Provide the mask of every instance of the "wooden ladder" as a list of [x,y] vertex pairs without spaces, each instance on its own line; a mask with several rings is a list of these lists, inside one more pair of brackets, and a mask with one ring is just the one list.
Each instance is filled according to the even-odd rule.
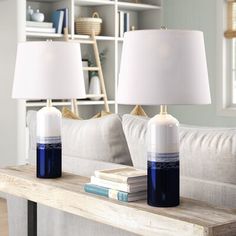
[[[96,66],[94,67],[83,67],[83,70],[86,71],[97,71],[100,83],[101,89],[102,94],[97,95],[95,94],[87,94],[86,98],[91,98],[98,97],[98,96],[103,98],[105,110],[106,112],[110,112],[110,107],[109,109],[107,94],[104,79],[101,63],[99,53],[97,42],[94,33],[92,33],[91,37],[88,39],[69,40],[68,29],[66,28],[65,27],[64,32],[65,41],[70,42],[77,42],[81,44],[89,44],[93,46],[93,49],[95,57]],[[78,103],[76,99],[71,99],[71,107],[73,112],[77,115],[79,115],[78,108]]]

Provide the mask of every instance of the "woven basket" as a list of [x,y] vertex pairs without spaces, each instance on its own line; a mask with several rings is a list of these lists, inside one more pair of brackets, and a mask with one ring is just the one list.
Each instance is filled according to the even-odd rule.
[[77,34],[88,35],[92,35],[93,31],[95,35],[99,35],[101,32],[101,28],[102,20],[97,12],[94,12],[92,16],[93,17],[87,18],[77,18],[75,22],[75,33]]

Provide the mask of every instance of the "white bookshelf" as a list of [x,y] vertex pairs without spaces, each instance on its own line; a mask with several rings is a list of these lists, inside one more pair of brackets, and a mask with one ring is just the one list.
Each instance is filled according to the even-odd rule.
[[[31,0],[25,2],[25,9],[29,4],[34,10],[39,9],[45,13],[46,21],[50,21],[50,16],[53,11],[59,8],[69,8],[69,37],[72,39],[88,39],[89,35],[76,35],[74,29],[74,20],[78,17],[90,17],[94,11],[98,12],[103,20],[102,30],[102,34],[96,37],[100,51],[105,50],[107,51],[106,55],[106,59],[103,65],[103,69],[106,87],[111,111],[122,114],[125,107],[117,105],[116,97],[119,67],[122,48],[123,38],[119,37],[118,32],[119,25],[118,18],[118,11],[130,12],[130,21],[136,30],[143,29],[151,29],[160,28],[161,24],[161,16],[162,0],[144,0],[138,3],[132,2],[128,2],[104,0]],[[54,40],[63,40],[63,34],[32,33],[24,32],[25,34],[24,40],[30,41],[51,39]],[[93,115],[98,111],[102,109],[103,101],[93,101],[88,100],[84,101],[78,101],[78,106],[87,106],[87,111],[83,118],[87,118]],[[46,104],[39,102],[26,102],[25,105],[27,109],[38,108],[43,106]],[[82,45],[82,57],[87,60],[90,53],[87,45],[84,49]],[[59,107],[67,105],[70,106],[69,102],[64,103],[57,102],[54,104]],[[25,19],[22,18],[23,24],[25,23]]]

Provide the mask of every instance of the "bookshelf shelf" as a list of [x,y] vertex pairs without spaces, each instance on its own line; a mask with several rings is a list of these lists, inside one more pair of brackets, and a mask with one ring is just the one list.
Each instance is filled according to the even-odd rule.
[[44,39],[51,38],[62,38],[65,36],[62,34],[58,34],[52,33],[54,34],[48,33],[40,33],[30,32],[26,32],[26,36],[29,38],[46,38]]
[[[109,36],[96,36],[96,40],[101,41],[111,41],[115,40],[115,37]],[[75,39],[88,39],[91,37],[88,35],[76,35],[75,33],[74,38]]]
[[161,9],[161,7],[156,5],[144,4],[134,3],[122,2],[118,2],[117,5],[118,5],[118,9],[121,10],[132,10],[136,11],[151,10],[157,10]]
[[115,2],[110,0],[75,0],[75,5],[78,6],[104,6],[109,5],[113,6],[111,5],[115,6]]
[[[101,100],[97,101],[85,100],[78,100],[77,103],[79,105],[87,106],[88,105],[102,105],[105,103]],[[32,102],[28,101],[26,106],[29,107],[44,107],[46,103],[46,101],[44,102]],[[70,100],[65,102],[52,102],[53,105],[58,107],[65,106],[70,106],[71,104]],[[111,105],[115,104],[115,101],[114,100],[110,100],[109,99],[108,104]]]
[[63,1],[61,0],[30,0],[30,2],[44,3],[53,3]]

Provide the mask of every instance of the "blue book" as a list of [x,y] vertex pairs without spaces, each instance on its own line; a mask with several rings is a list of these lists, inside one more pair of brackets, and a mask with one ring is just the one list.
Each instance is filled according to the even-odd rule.
[[125,12],[127,13],[124,13],[124,32],[128,32],[130,29],[130,24],[129,19],[130,21],[129,17],[129,13]]
[[68,28],[69,26],[69,9],[67,8],[64,8],[56,10],[59,11],[63,11],[64,12],[64,16],[63,23],[62,31],[65,29],[63,28]]
[[129,202],[134,201],[146,199],[147,195],[147,193],[148,192],[144,191],[133,193],[129,193],[121,191],[111,189],[96,185],[89,183],[88,183],[84,185],[84,188],[85,192],[86,192],[113,199],[125,202]]
[[53,29],[54,28],[56,29],[56,33],[61,34],[62,32],[63,27],[64,11],[54,11],[52,14]]

